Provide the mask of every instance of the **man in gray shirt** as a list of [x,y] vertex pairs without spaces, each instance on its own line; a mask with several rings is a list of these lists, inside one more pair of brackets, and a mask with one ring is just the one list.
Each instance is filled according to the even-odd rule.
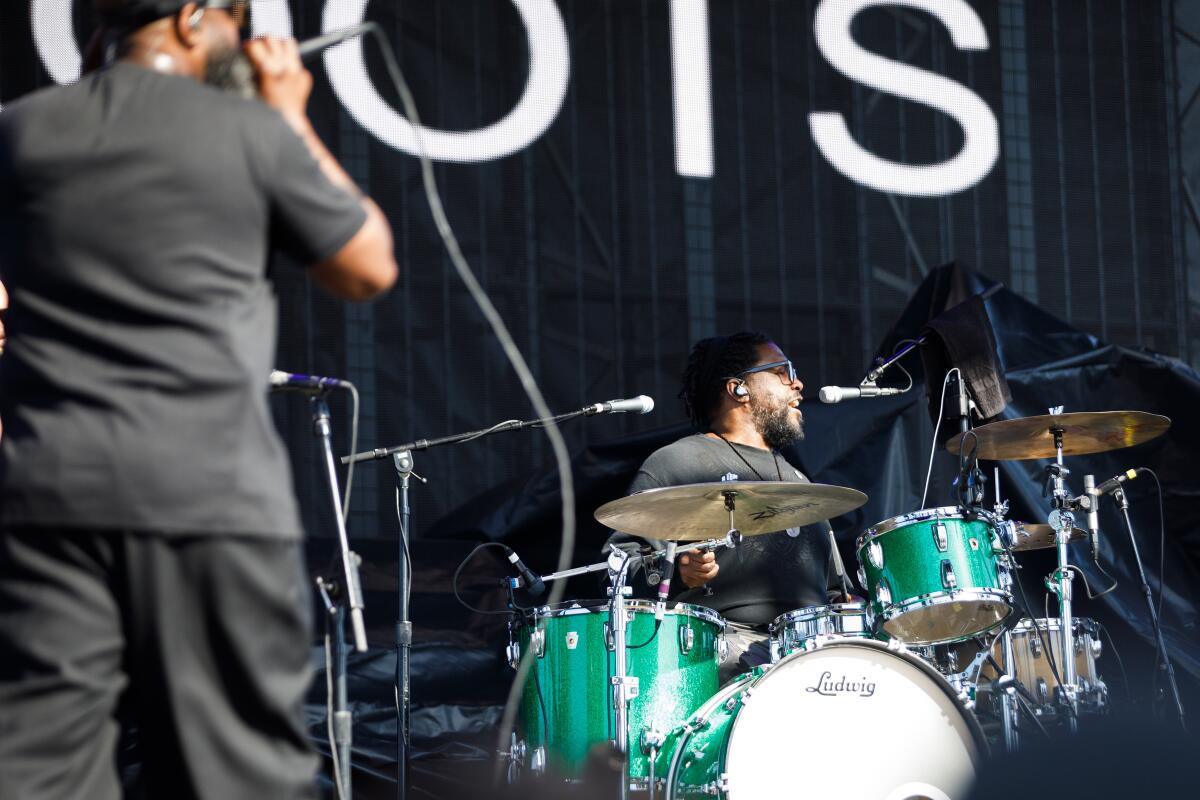
[[[315,796],[315,767],[299,712],[309,676],[310,605],[288,463],[268,411],[265,382],[275,355],[277,308],[267,263],[272,248],[285,251],[335,296],[363,300],[390,288],[397,275],[389,227],[375,203],[363,196],[314,133],[305,110],[313,79],[300,63],[295,42],[261,39],[242,45],[250,14],[245,0],[94,0],[117,59],[72,85],[39,91],[6,107],[0,120],[0,271],[13,296],[0,387],[0,648],[0,797],[117,797],[121,792],[114,759],[119,717],[137,723],[147,796],[243,798]],[[244,98],[205,84],[245,57],[254,70],[259,98]]]
[[[781,348],[761,333],[743,332],[702,340],[694,346],[683,375],[682,400],[699,433],[685,437],[649,455],[629,488],[630,494],[654,488],[721,481],[764,481],[809,482],[778,450],[803,438],[802,384]],[[672,594],[674,600],[711,607],[727,619],[730,652],[721,669],[722,680],[769,661],[768,626],[779,615],[802,607],[828,604],[841,596],[832,564],[827,522],[745,539],[736,549],[702,553],[694,550],[680,553]],[[616,532],[608,544],[631,549],[662,545]]]

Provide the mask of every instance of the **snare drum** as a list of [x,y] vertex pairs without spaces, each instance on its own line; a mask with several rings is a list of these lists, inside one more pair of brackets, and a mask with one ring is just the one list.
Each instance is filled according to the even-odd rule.
[[[617,739],[610,681],[616,663],[606,603],[582,607],[574,603],[536,609],[532,619],[510,625],[509,660],[514,669],[525,651],[531,647],[534,653],[519,712],[520,739],[513,744],[523,763],[536,772],[546,771],[568,779],[579,777],[589,751],[598,744]],[[679,603],[668,609],[656,633],[653,602],[630,599],[627,603],[627,675],[638,680],[638,689],[629,704],[629,776],[634,787],[644,783],[648,773],[648,758],[641,745],[647,734],[663,734],[681,722],[717,691],[719,662],[724,654],[724,619],[705,607]]]
[[[1034,627],[1035,620],[1021,619],[1011,632],[1014,667],[1005,667],[1000,641],[993,646],[993,658],[1016,678],[1037,700],[1042,713],[1054,713],[1057,682],[1044,650],[1043,640],[1050,649],[1060,677],[1063,675],[1062,646],[1062,622],[1059,618],[1039,619],[1035,621],[1041,632],[1040,638]],[[1107,687],[1097,672],[1096,663],[1102,652],[1099,623],[1087,618],[1073,618],[1073,647],[1078,689],[1077,694],[1079,712],[1087,714],[1105,713],[1108,709]],[[993,682],[999,677],[991,663],[985,663],[980,672],[980,683]]]
[[[779,663],[743,675],[726,685],[697,712],[687,727],[671,733],[654,767],[665,800],[695,799],[756,800],[786,797],[838,798],[842,800],[874,800],[922,798],[964,800],[988,746],[976,718],[961,705],[949,684],[932,668],[910,654],[880,642],[857,638],[829,642],[785,657]],[[864,750],[837,734],[841,731],[865,732],[875,744]]]
[[1011,578],[997,560],[1002,548],[988,516],[968,518],[955,507],[928,509],[886,520],[865,531],[856,542],[860,581],[867,591],[876,631],[910,644],[920,645],[960,641],[996,628],[1012,612]]
[[779,661],[782,657],[797,651],[813,649],[818,639],[861,638],[872,638],[872,628],[863,602],[847,603],[807,607],[789,612],[776,618],[770,626],[770,646],[772,663]]

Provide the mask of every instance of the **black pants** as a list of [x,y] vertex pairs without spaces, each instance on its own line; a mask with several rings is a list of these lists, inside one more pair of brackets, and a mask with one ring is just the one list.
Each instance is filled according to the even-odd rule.
[[122,796],[115,760],[120,718],[137,725],[143,787],[150,798],[315,798],[316,759],[306,741],[301,706],[309,681],[310,605],[299,542],[244,537],[21,529],[0,531],[0,798],[105,800]]

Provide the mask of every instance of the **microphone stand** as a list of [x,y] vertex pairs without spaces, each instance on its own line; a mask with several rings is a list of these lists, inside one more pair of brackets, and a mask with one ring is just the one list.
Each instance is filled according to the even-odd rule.
[[337,752],[332,754],[339,766],[338,794],[346,800],[351,797],[351,765],[352,717],[347,708],[347,651],[344,632],[344,622],[348,611],[352,626],[355,650],[365,653],[367,646],[363,614],[364,605],[358,570],[359,556],[350,550],[331,441],[330,415],[325,389],[313,393],[310,398],[314,434],[320,442],[339,541],[342,574],[335,578],[317,577],[316,584],[328,612],[327,629],[335,644],[336,656],[333,668],[335,691],[332,699],[334,740],[331,745]]
[[346,464],[382,459],[399,453],[424,450],[439,446],[464,442],[486,437],[496,433],[520,430],[553,422],[557,423],[583,416],[590,416],[602,413],[597,404],[579,410],[545,418],[522,421],[518,420],[508,420],[487,428],[455,434],[432,440],[420,439],[400,445],[384,448],[379,448],[341,457],[341,463]]
[[1153,601],[1151,589],[1147,579],[1129,515],[1129,502],[1123,489],[1119,487],[1112,492],[1120,507],[1128,530],[1143,594],[1146,599],[1155,636],[1158,657],[1161,661],[1170,686],[1181,730],[1186,734],[1187,730],[1184,711],[1172,663],[1169,659],[1160,621]]
[[552,422],[556,423],[579,417],[603,413],[603,405],[595,404],[585,408],[551,417],[524,421],[508,420],[487,428],[455,434],[431,440],[421,439],[395,446],[370,450],[342,457],[341,463],[346,464],[392,458],[397,475],[399,498],[399,556],[397,580],[398,599],[394,641],[396,660],[394,679],[394,695],[396,699],[397,743],[397,798],[406,799],[410,741],[410,725],[411,687],[410,658],[413,639],[410,615],[410,589],[409,573],[411,569],[409,538],[411,511],[409,491],[411,477],[424,483],[428,482],[414,471],[413,452],[444,445],[468,442],[502,432],[520,430]]

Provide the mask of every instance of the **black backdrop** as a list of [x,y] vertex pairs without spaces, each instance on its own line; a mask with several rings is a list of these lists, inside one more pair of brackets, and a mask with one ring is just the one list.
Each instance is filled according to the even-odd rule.
[[[991,0],[879,3],[856,16],[854,38],[869,51],[946,77],[980,97],[996,121],[999,158],[972,186],[949,194],[886,193],[859,183],[833,168],[809,132],[810,112],[841,111],[858,143],[883,158],[913,164],[945,163],[963,147],[963,130],[950,115],[847,78],[815,41],[813,15],[834,0],[713,0],[673,4],[684,18],[706,8],[710,80],[704,81],[693,52],[680,52],[682,90],[711,87],[712,175],[684,176],[677,171],[670,0],[257,0],[255,25],[309,37],[360,9],[390,32],[428,127],[463,132],[501,121],[524,94],[531,67],[525,11],[539,42],[552,41],[560,19],[569,52],[565,94],[543,133],[509,155],[468,163],[437,162],[437,179],[466,255],[507,321],[555,411],[645,392],[659,402],[653,415],[599,418],[566,430],[570,447],[587,460],[620,442],[661,440],[684,417],[674,397],[678,371],[695,337],[746,327],[767,329],[792,356],[809,388],[857,380],[920,284],[936,265],[956,260],[1005,283],[1017,295],[1100,342],[1153,350],[1190,361],[1187,268],[1181,224],[1176,58],[1170,3],[1135,0]],[[347,110],[367,84],[337,94],[324,65],[318,63],[311,113],[322,136],[391,218],[404,273],[395,291],[374,305],[353,307],[328,300],[292,271],[281,268],[280,368],[348,377],[363,391],[362,446],[386,445],[480,427],[532,413],[495,343],[450,267],[432,226],[414,158],[381,140]],[[414,490],[418,625],[446,642],[488,642],[495,632],[457,615],[446,595],[447,572],[484,527],[462,521],[511,507],[514,477],[542,474],[549,454],[542,436],[527,432],[419,455],[416,470],[430,481]],[[92,30],[86,4],[15,0],[0,7],[0,103],[72,75],[72,55]],[[393,480],[386,462],[359,469],[349,530],[368,560],[369,619],[383,631],[392,611]],[[300,400],[276,400],[315,554],[324,555],[331,529],[306,408]],[[920,421],[907,435],[913,443],[878,497],[880,518],[912,510],[929,432]],[[945,15],[970,8],[986,32],[987,47],[969,52],[954,46]],[[375,92],[398,108],[372,43],[365,62]],[[1186,497],[1197,493],[1183,459],[1165,477]],[[1104,406],[1085,392],[1073,395],[1068,411]],[[349,428],[348,409],[338,404],[335,423],[343,440]],[[557,538],[552,521],[538,529],[543,543]],[[1194,617],[1176,617],[1183,631],[1194,631]],[[689,116],[686,137],[702,139]]]
[[[855,380],[924,273],[955,258],[1003,282],[1042,308],[1110,343],[1148,347],[1187,359],[1186,272],[1178,221],[1173,52],[1166,4],[1122,0],[977,0],[969,4],[986,32],[988,48],[969,52],[955,47],[943,18],[962,3],[940,0],[941,18],[904,3],[881,2],[856,16],[853,35],[868,51],[945,76],[979,95],[997,121],[1000,157],[970,189],[934,198],[889,194],[862,186],[834,169],[812,140],[807,116],[814,111],[842,111],[856,140],[882,158],[921,165],[946,161],[962,148],[962,130],[951,116],[849,79],[825,57],[812,32],[816,0],[715,0],[677,4],[680,18],[708,8],[713,177],[682,177],[677,171],[669,0],[458,0],[454,2],[259,0],[254,14],[258,27],[310,36],[360,9],[390,31],[428,127],[464,131],[488,125],[506,116],[524,94],[531,63],[523,7],[537,41],[551,41],[560,18],[570,56],[564,98],[538,96],[550,123],[544,134],[509,156],[473,163],[438,162],[439,184],[467,256],[512,329],[556,411],[643,392],[659,401],[652,416],[604,419],[569,431],[572,447],[681,420],[674,381],[690,342],[700,335],[746,327],[764,328],[786,347],[810,387]],[[319,62],[311,112],[323,136],[390,216],[406,273],[394,293],[370,307],[350,308],[324,298],[283,269],[280,367],[349,377],[364,390],[363,444],[374,446],[432,437],[529,414],[529,406],[443,254],[421,192],[414,159],[369,132],[346,111],[356,91],[395,98],[369,43],[366,82],[336,94]],[[91,30],[87,6],[31,0],[0,8],[0,103],[70,74],[70,56]],[[519,436],[422,456],[417,469],[432,480],[415,501],[416,528],[423,533],[464,500],[544,461],[548,452],[539,436]],[[297,482],[313,536],[329,530],[303,404],[280,402],[279,419],[294,452]],[[392,478],[383,467],[361,470],[351,532],[358,537],[392,535]],[[682,54],[684,90],[702,80]],[[71,6],[74,25],[54,8]]]

